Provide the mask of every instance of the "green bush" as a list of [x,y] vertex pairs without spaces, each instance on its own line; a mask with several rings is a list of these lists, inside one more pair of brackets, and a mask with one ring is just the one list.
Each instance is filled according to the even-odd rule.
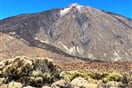
[[75,71],[71,71],[61,72],[60,76],[61,78],[66,80],[67,81],[71,81],[75,78],[77,77],[81,77],[87,80],[91,79],[91,78],[88,74],[87,72],[77,71],[79,70],[73,70]]
[[108,72],[108,74],[102,79],[104,83],[107,83],[109,81],[122,81],[123,79],[123,75],[119,74],[121,73],[115,72]]
[[97,80],[101,80],[105,83],[107,83],[109,81],[122,81],[123,77],[124,76],[119,73],[114,71],[104,72],[105,73],[99,72],[86,72],[80,71],[74,70],[76,71],[69,71],[61,72],[60,77],[68,81],[72,81],[74,78],[78,77],[82,77],[87,80],[87,81],[91,83]]
[[59,79],[60,70],[53,62],[53,61],[48,58],[38,58],[32,59],[32,60],[26,57],[20,57],[22,56],[11,59],[5,60],[0,62],[0,83],[8,83],[12,81],[20,82],[24,85],[32,85],[38,87],[39,87],[45,84],[50,84]]

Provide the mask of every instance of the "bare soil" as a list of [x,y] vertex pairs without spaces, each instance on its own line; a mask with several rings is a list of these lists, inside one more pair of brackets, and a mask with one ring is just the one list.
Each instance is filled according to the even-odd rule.
[[76,70],[91,71],[100,71],[100,72],[112,70],[124,73],[126,72],[130,72],[132,69],[132,62],[80,62],[80,63],[66,64],[61,65],[60,68],[63,70]]

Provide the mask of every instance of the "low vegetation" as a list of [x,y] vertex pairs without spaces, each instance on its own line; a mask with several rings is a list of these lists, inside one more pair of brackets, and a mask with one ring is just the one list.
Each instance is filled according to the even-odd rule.
[[[0,88],[22,88],[26,86],[41,87],[46,85],[51,86],[50,88],[60,88],[62,87],[57,87],[57,85],[64,86],[64,88],[76,88],[74,87],[78,85],[71,85],[77,80],[83,80],[83,83],[84,81],[86,85],[90,85],[93,84],[97,86],[99,87],[97,88],[102,88],[104,85],[104,88],[107,86],[113,86],[118,87],[125,88],[132,85],[132,72],[128,73],[122,73],[115,71],[100,72],[94,71],[81,71],[77,70],[65,71],[61,71],[58,66],[54,64],[52,60],[48,58],[40,58],[32,59],[25,57],[16,57],[16,58],[4,60],[0,62]],[[14,86],[20,86],[18,87],[13,87]],[[53,85],[55,87],[52,87]],[[83,87],[86,88],[88,87]],[[11,87],[9,87],[10,85]],[[68,87],[65,87],[66,86]]]
[[105,72],[104,73],[98,72],[86,72],[80,71],[74,70],[76,71],[70,71],[62,72],[60,75],[62,78],[68,81],[72,81],[73,79],[77,77],[81,77],[85,79],[89,82],[92,83],[93,80],[101,80],[105,83],[109,82],[110,81],[122,81],[123,79],[123,74],[113,71]]

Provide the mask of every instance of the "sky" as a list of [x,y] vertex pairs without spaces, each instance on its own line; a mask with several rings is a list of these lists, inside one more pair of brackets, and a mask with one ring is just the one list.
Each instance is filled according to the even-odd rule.
[[15,16],[20,14],[31,13],[39,12],[48,10],[56,8],[64,8],[71,4],[72,3],[77,3],[81,5],[89,6],[94,8],[103,10],[113,12],[121,15],[132,19],[132,0],[0,0],[0,19],[3,19],[11,16]]

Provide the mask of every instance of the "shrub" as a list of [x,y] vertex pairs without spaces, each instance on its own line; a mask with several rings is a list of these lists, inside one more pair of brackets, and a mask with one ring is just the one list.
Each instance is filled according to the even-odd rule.
[[47,83],[50,84],[55,81],[59,79],[60,69],[48,58],[36,58],[32,60],[26,57],[16,57],[16,58],[5,60],[0,62],[0,83],[8,83],[12,81],[20,82],[24,85],[32,85],[38,87],[39,87]]
[[124,76],[117,72],[112,71],[114,72],[108,72],[108,74],[103,78],[103,82],[106,83],[109,81],[122,81],[123,77]]

